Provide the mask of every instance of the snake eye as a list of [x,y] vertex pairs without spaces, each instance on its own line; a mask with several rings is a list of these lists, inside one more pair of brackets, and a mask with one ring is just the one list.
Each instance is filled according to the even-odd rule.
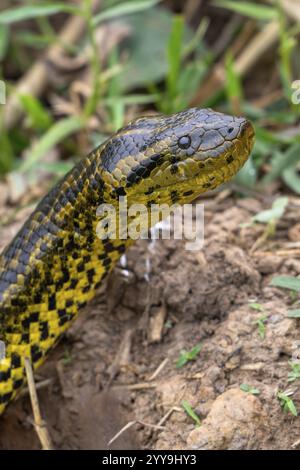
[[190,136],[187,135],[185,136],[180,137],[178,141],[178,145],[181,149],[185,149],[189,148],[191,144],[191,140]]

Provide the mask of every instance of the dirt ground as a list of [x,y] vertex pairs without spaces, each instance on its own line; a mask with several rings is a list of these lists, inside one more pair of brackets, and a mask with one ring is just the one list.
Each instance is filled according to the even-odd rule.
[[[283,410],[277,397],[278,391],[291,391],[294,403],[300,409],[299,380],[288,384],[287,379],[290,370],[289,361],[300,358],[299,320],[287,318],[287,311],[296,300],[289,292],[270,286],[270,281],[275,274],[300,275],[300,230],[299,217],[300,199],[291,197],[287,211],[279,223],[274,237],[258,243],[265,227],[261,225],[244,226],[257,211],[270,207],[270,203],[249,197],[236,198],[226,189],[213,198],[205,198],[205,247],[199,252],[185,251],[184,241],[140,241],[128,251],[125,265],[116,268],[95,300],[86,309],[36,375],[41,409],[55,449],[288,449],[300,447],[300,421]],[[32,412],[27,391],[0,417],[0,449],[39,449],[40,445],[32,423]],[[11,238],[31,209],[27,208],[16,215],[12,212],[14,222],[1,227],[0,248]],[[200,353],[180,369],[175,366],[181,350],[189,350],[199,343],[203,344]],[[202,421],[199,428],[183,410],[182,400],[187,400]],[[262,315],[266,315],[265,338],[260,338],[257,321]],[[244,392],[239,388],[244,382],[260,390],[258,395]],[[252,302],[263,305],[263,313],[250,307]],[[127,429],[109,445],[110,440],[127,425]]]

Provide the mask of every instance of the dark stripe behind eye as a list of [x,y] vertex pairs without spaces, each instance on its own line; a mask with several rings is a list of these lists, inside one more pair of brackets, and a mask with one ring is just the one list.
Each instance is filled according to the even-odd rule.
[[127,186],[129,186],[136,183],[142,179],[143,178],[147,178],[153,170],[155,168],[161,164],[163,160],[163,156],[160,154],[154,154],[141,162],[130,171],[127,177]]

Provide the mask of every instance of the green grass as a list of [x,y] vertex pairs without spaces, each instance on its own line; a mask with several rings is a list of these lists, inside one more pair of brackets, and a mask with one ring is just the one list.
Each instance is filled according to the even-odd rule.
[[201,426],[201,421],[197,414],[195,412],[190,404],[187,400],[183,400],[182,402],[182,406],[187,415],[195,422],[196,426],[197,427]]
[[278,276],[274,276],[271,281],[269,285],[289,290],[296,292],[300,292],[300,278],[299,278],[292,276],[284,275],[280,275]]
[[253,320],[253,324],[257,325],[259,335],[262,341],[265,337],[266,331],[266,326],[267,316],[265,315],[263,315],[254,321]]
[[221,0],[214,2],[216,6],[222,7],[257,20],[274,20],[277,16],[277,12],[275,7],[259,4],[256,2]]
[[300,378],[300,363],[298,362],[294,362],[290,361],[289,364],[292,370],[289,372],[288,377],[288,382],[293,382],[298,379]]
[[249,393],[253,395],[258,395],[260,394],[260,390],[245,383],[240,385],[240,390],[244,391],[245,393]]
[[290,413],[294,416],[296,417],[298,416],[298,412],[296,407],[293,401],[290,397],[290,393],[280,391],[277,393],[277,397],[283,410]]
[[250,303],[249,306],[251,309],[262,312],[264,311],[264,308],[262,304],[257,303],[253,302],[254,303]]
[[[85,149],[79,149],[74,143],[74,135],[82,135],[88,127],[91,117],[99,113],[105,118],[98,132],[87,132],[86,151],[96,143],[100,143],[107,135],[123,125],[128,116],[143,114],[145,109],[169,114],[188,107],[216,63],[215,52],[204,43],[205,33],[214,25],[204,17],[193,32],[182,15],[166,10],[158,0],[133,0],[129,1],[105,0],[101,11],[96,14],[91,13],[91,0],[83,0],[80,8],[67,2],[40,2],[32,0],[25,0],[14,6],[0,12],[0,58],[6,63],[12,63],[20,77],[29,70],[32,63],[32,50],[38,50],[41,57],[48,47],[58,42],[58,36],[51,20],[62,13],[82,16],[87,23],[86,36],[77,44],[62,44],[67,53],[74,57],[81,53],[86,44],[90,46],[90,69],[92,77],[91,93],[74,116],[63,116],[57,119],[45,98],[35,98],[28,93],[19,98],[25,114],[25,120],[22,125],[12,131],[2,129],[0,137],[0,176],[15,171],[32,175],[51,149],[59,146],[61,153],[71,159],[79,157]],[[300,135],[287,131],[298,124],[300,113],[300,104],[292,103],[292,96],[295,92],[294,83],[298,79],[295,58],[299,53],[298,35],[300,26],[288,21],[284,12],[276,3],[217,1],[218,6],[252,19],[259,30],[271,21],[278,21],[280,30],[277,51],[277,71],[280,78],[280,96],[271,104],[259,109],[248,101],[244,86],[244,82],[235,70],[233,53],[227,47],[222,58],[225,68],[225,82],[223,88],[207,98],[207,103],[222,111],[245,115],[253,121],[256,131],[256,141],[251,158],[236,178],[238,184],[262,190],[278,179],[294,193],[300,194],[300,180],[298,172],[300,161]],[[133,35],[125,55],[121,47],[117,47],[111,52],[107,61],[103,65],[96,41],[96,31],[99,24],[121,17],[129,25]],[[58,87],[53,91],[65,100],[68,95],[68,89]],[[28,30],[25,21],[31,20],[35,26],[34,30]],[[12,82],[6,80],[9,93],[13,93],[14,87]],[[18,23],[18,30],[11,35],[11,27]],[[269,215],[281,209],[271,207]],[[25,154],[30,156],[24,161],[20,157]],[[0,80],[2,71],[5,67],[0,68]]]
[[187,364],[188,362],[193,361],[196,359],[200,352],[202,348],[202,344],[198,342],[198,344],[194,346],[191,350],[187,351],[185,350],[181,351],[179,358],[177,359],[176,366],[177,368],[181,368]]

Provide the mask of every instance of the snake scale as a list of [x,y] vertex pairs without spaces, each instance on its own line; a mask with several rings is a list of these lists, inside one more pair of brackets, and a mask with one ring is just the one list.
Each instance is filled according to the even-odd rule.
[[94,296],[101,282],[130,244],[130,239],[98,239],[96,232],[98,218],[96,212],[100,203],[110,203],[117,207],[118,197],[126,194],[129,208],[132,203],[142,203],[150,207],[152,203],[182,204],[190,202],[200,194],[229,180],[243,165],[251,152],[254,139],[254,128],[245,118],[226,115],[207,109],[194,108],[169,116],[153,116],[139,118],[117,132],[77,164],[42,200],[0,257],[0,339],[5,345],[5,357],[0,360],[0,414],[16,395],[26,380],[24,358],[28,356],[35,369],[42,363],[49,352],[76,317],[78,313]]

